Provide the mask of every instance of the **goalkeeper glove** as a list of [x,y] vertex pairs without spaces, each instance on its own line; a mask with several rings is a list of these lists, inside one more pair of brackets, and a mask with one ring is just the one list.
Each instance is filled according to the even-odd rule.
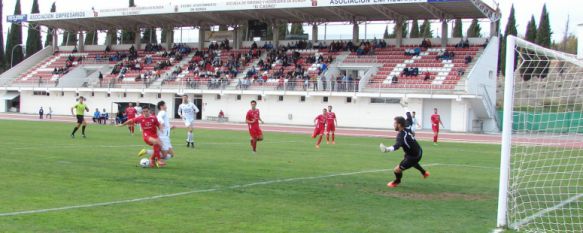
[[382,153],[383,152],[393,152],[395,150],[393,146],[389,147],[386,147],[382,142],[379,146],[379,147]]

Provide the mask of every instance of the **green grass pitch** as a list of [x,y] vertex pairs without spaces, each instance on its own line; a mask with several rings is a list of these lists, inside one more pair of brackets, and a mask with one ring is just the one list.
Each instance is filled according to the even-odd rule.
[[[0,228],[0,232],[490,232],[495,226],[498,179],[499,145],[446,143],[434,146],[429,142],[421,142],[425,153],[422,163],[432,175],[425,181],[416,170],[406,171],[402,185],[395,189],[388,189],[385,184],[394,178],[391,170],[402,158],[402,151],[383,154],[378,151],[378,143],[392,144],[394,139],[348,137],[338,136],[336,145],[323,145],[319,151],[314,148],[314,141],[307,135],[276,133],[266,133],[264,142],[259,144],[257,155],[251,155],[247,132],[195,130],[196,150],[185,148],[185,129],[176,129],[171,137],[178,154],[163,169],[144,169],[136,167],[138,150],[145,147],[140,135],[130,136],[126,128],[90,125],[87,130],[88,139],[68,137],[73,124],[14,121],[0,121]],[[101,206],[93,206],[19,215],[1,216],[8,213],[130,200],[144,198],[138,201]],[[186,192],[180,195],[149,199],[153,196]]]

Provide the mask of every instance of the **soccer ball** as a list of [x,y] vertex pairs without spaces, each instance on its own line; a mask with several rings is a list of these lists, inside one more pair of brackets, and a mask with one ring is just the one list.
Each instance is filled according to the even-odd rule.
[[139,164],[142,168],[146,168],[150,166],[150,160],[145,158],[144,158],[140,160]]
[[165,161],[171,159],[172,157],[172,155],[171,154],[167,154],[165,158],[164,159]]

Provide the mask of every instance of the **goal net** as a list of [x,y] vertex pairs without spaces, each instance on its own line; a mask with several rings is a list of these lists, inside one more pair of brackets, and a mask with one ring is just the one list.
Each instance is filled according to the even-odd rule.
[[506,55],[506,73],[504,93],[504,109],[500,179],[500,189],[498,215],[498,226],[529,232],[583,232],[583,62],[571,55],[544,48],[515,37],[508,37]]

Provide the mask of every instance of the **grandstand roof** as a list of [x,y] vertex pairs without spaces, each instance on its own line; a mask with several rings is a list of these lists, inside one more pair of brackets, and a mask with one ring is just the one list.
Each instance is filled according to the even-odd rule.
[[493,21],[499,20],[499,16],[493,8],[480,0],[213,0],[201,0],[191,4],[142,6],[138,7],[109,9],[92,9],[84,11],[46,13],[8,16],[7,21],[12,22],[33,22],[46,26],[71,30],[96,30],[117,29],[141,27],[175,27],[209,25],[235,25],[250,20],[315,23],[332,22],[369,21],[431,19],[480,18],[487,18]]

